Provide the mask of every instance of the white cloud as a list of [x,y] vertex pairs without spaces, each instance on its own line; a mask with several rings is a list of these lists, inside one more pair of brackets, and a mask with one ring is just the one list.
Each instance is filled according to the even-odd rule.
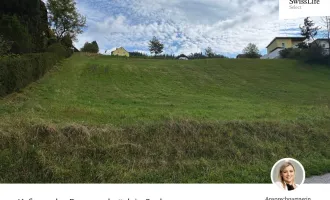
[[[264,49],[267,44],[276,36],[291,35],[297,33],[299,34],[299,30],[294,31],[292,28],[298,28],[303,23],[303,19],[289,20],[278,20],[278,0],[202,0],[115,0],[111,1],[103,0],[78,0],[77,3],[80,12],[87,16],[88,29],[82,34],[78,36],[79,41],[75,44],[79,48],[87,41],[97,41],[101,49],[109,49],[120,46],[125,47],[128,51],[139,50],[145,52],[147,51],[148,41],[154,36],[158,37],[164,44],[164,49],[165,53],[186,54],[202,51],[209,46],[214,49],[217,53],[230,54],[235,54],[240,53],[245,46],[251,42],[257,44],[260,50]],[[290,29],[292,30],[282,31],[284,29]]]

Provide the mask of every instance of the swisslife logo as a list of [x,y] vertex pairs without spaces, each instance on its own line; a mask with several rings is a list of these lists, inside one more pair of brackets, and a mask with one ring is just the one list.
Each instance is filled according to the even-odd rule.
[[320,0],[289,0],[290,4],[320,4]]
[[301,18],[311,16],[329,16],[330,14],[330,0],[279,0],[279,19],[288,19]]

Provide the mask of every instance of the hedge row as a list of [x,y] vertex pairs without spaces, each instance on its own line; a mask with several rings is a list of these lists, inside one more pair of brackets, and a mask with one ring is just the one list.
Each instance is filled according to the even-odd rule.
[[297,48],[289,48],[281,50],[279,53],[281,57],[281,58],[285,58],[294,59],[302,61],[306,63],[313,64],[322,64],[329,65],[330,67],[330,57],[326,53],[322,47],[313,46],[308,48],[303,49]]
[[39,53],[19,55],[9,55],[0,57],[0,96],[4,96],[13,92],[18,91],[26,86],[32,82],[37,80],[41,77],[60,60],[71,55],[68,49],[63,48],[57,44],[54,46],[50,47],[47,52],[43,53]]

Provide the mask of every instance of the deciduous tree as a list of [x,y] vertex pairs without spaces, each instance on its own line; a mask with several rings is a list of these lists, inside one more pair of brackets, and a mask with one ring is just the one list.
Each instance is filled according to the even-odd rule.
[[99,51],[99,47],[96,41],[93,41],[92,44],[94,48],[95,53],[98,53]]
[[97,42],[95,41],[91,42],[93,43],[86,42],[81,50],[83,52],[97,53],[99,52],[99,48]]
[[250,43],[243,49],[243,52],[247,58],[260,58],[261,56],[259,52],[259,50],[256,44]]
[[49,22],[56,36],[58,41],[60,41],[65,35],[69,35],[72,39],[76,39],[77,34],[79,34],[83,32],[83,28],[85,27],[86,23],[86,18],[77,12],[75,0],[48,0],[47,5],[47,7],[49,11]]

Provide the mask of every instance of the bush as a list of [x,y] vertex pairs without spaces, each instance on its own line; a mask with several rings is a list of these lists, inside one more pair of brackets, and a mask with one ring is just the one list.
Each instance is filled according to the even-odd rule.
[[93,43],[86,42],[82,48],[81,49],[82,52],[97,53],[99,52],[99,48],[97,42],[95,41],[91,42]]
[[313,64],[329,64],[329,59],[324,53],[324,52],[323,48],[316,46],[310,46],[312,47],[302,49],[296,48],[297,49],[290,48],[284,49],[279,52],[279,53],[282,59],[283,58],[294,59],[302,61],[306,63]]
[[47,45],[48,47],[54,44],[58,43],[57,38],[55,37],[51,37],[47,39]]
[[1,34],[0,36],[0,56],[3,55],[7,54],[11,48],[12,44],[11,46],[11,43],[5,40]]
[[253,53],[244,54],[246,55],[246,58],[259,58],[262,56],[259,54]]
[[305,50],[299,49],[295,48],[297,49],[292,49],[289,53],[289,58],[298,59],[302,58],[303,56],[303,54]]
[[62,45],[68,48],[71,48],[73,46],[73,42],[70,36],[71,35],[66,35],[60,40],[62,41],[60,41]]
[[324,51],[322,47],[314,46],[309,47],[311,48],[305,49],[303,51],[302,57],[301,57],[304,62],[309,63],[326,64],[327,62],[326,56],[324,55]]
[[56,44],[53,44],[48,47],[46,51],[49,52],[55,53],[56,54],[64,58],[67,58],[71,56],[73,52],[72,50],[66,47],[59,43],[54,43]]
[[2,56],[0,59],[0,96],[4,96],[14,91],[18,91],[22,88],[26,86],[30,83],[37,80],[41,77],[53,66],[61,59],[61,56],[53,53],[36,53],[34,54],[16,55]]
[[58,43],[48,46],[47,52],[43,53],[35,53],[20,55],[9,55],[0,57],[0,96],[4,96],[12,92],[17,91],[26,86],[30,83],[39,79],[40,78],[61,59],[68,57],[73,54],[71,50]]
[[10,52],[13,53],[17,54],[26,53],[31,53],[34,46],[32,42],[32,38],[30,34],[29,35],[27,27],[26,25],[21,23],[17,17],[15,16],[2,15],[1,17],[0,15],[0,32],[3,36],[5,40],[13,43]]
[[293,48],[286,48],[280,51],[279,52],[280,57],[283,58],[289,58],[289,55],[292,49]]
[[304,50],[300,49],[287,48],[282,50],[279,53],[281,58],[297,59],[303,58],[302,57],[303,51]]

